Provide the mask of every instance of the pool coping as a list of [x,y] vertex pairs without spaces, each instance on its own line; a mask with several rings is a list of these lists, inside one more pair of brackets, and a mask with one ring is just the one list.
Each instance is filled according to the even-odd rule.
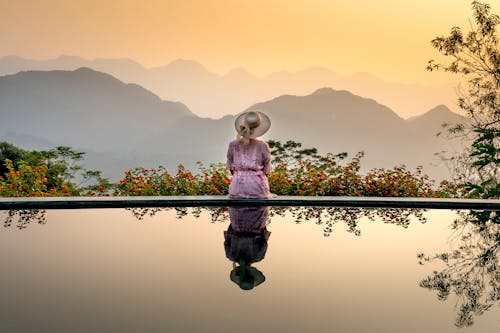
[[500,210],[500,200],[426,198],[376,197],[317,196],[280,196],[269,199],[236,199],[225,196],[117,196],[103,197],[36,197],[0,198],[0,210],[39,209],[78,209],[101,208],[125,208],[148,207],[211,207],[220,206],[224,207],[231,206],[308,206],[341,207],[390,208],[452,209]]

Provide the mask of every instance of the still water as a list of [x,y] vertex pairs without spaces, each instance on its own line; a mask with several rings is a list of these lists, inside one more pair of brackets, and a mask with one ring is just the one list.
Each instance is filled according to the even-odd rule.
[[173,209],[126,210],[122,209],[67,210],[0,212],[4,226],[0,231],[0,332],[346,332],[498,332],[500,328],[500,271],[497,266],[500,232],[497,214],[448,211],[295,208],[255,208]]

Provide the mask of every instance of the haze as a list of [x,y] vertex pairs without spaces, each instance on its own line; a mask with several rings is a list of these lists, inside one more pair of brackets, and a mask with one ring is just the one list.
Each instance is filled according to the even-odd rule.
[[[296,71],[311,66],[321,66],[342,74],[368,72],[388,81],[429,85],[450,82],[452,77],[424,71],[427,60],[436,57],[436,53],[430,46],[430,40],[438,35],[447,34],[451,26],[467,26],[471,14],[470,1],[442,0],[399,1],[393,0],[364,1],[316,0],[307,1],[287,0],[260,1],[237,1],[233,0],[203,1],[192,0],[176,1],[153,0],[143,1],[80,1],[48,0],[14,1],[0,0],[0,56],[15,55],[33,59],[48,59],[64,54],[76,55],[88,58],[130,58],[148,67],[160,66],[179,58],[197,60],[213,72],[223,74],[235,67],[244,67],[254,74],[263,75],[282,70]],[[500,12],[500,0],[489,0],[494,12]]]

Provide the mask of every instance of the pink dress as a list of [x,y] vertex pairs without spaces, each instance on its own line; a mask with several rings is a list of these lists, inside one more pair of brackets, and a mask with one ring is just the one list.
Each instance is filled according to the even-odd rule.
[[226,167],[233,172],[233,177],[229,189],[229,197],[234,198],[271,198],[276,196],[270,192],[267,176],[272,170],[270,162],[271,155],[269,147],[267,143],[256,139],[250,139],[250,143],[246,146],[242,140],[235,140],[230,143],[227,154],[227,160]]

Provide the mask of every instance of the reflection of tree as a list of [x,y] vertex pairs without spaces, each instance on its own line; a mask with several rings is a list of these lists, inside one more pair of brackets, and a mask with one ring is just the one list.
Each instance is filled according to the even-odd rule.
[[[407,228],[411,220],[415,218],[424,224],[426,220],[423,215],[426,210],[418,209],[401,209],[385,208],[381,209],[365,208],[312,207],[269,207],[269,224],[273,216],[283,216],[291,215],[292,219],[297,223],[312,222],[316,224],[324,226],[323,230],[325,236],[330,236],[336,223],[341,222],[347,224],[347,231],[359,236],[362,233],[358,227],[359,219],[366,218],[370,220],[380,219],[385,223],[395,224]],[[146,217],[154,217],[158,212],[175,211],[176,218],[181,219],[191,213],[195,218],[199,218],[203,212],[209,213],[212,223],[229,221],[228,207],[199,207],[189,208],[185,207],[163,208],[154,207],[152,208],[127,208],[137,220],[142,220]],[[45,210],[14,210],[6,211],[7,216],[5,218],[4,227],[10,227],[13,225],[20,229],[24,229],[33,221],[43,224],[46,223],[45,214]]]
[[45,210],[31,210],[27,209],[25,210],[10,210],[6,212],[7,216],[5,218],[4,223],[4,227],[9,227],[14,226],[20,230],[26,228],[30,223],[34,221],[40,224],[46,224]]
[[324,225],[324,235],[329,237],[332,232],[334,225],[339,222],[344,222],[347,226],[347,231],[359,236],[362,232],[358,227],[359,219],[366,218],[373,221],[377,218],[381,220],[385,223],[395,224],[407,228],[413,217],[425,224],[426,220],[423,214],[425,210],[419,209],[407,209],[385,208],[376,209],[366,208],[350,208],[328,207],[272,207],[276,209],[271,209],[271,216],[276,215],[284,216],[289,212],[296,223],[311,221],[319,225]]
[[471,326],[474,321],[474,317],[482,314],[494,306],[500,304],[500,280],[499,259],[500,237],[500,215],[496,212],[461,212],[459,218],[454,222],[453,227],[456,231],[456,236],[453,240],[455,249],[448,253],[441,253],[429,256],[422,254],[417,255],[421,263],[438,260],[446,263],[446,268],[439,272],[435,271],[420,282],[420,286],[437,292],[438,300],[446,300],[452,292],[457,296],[459,309],[455,325],[459,327]]
[[[310,222],[324,226],[324,235],[329,237],[332,232],[334,225],[339,222],[344,222],[347,226],[347,231],[359,236],[362,232],[358,227],[359,219],[366,218],[372,221],[379,219],[385,223],[394,224],[406,228],[408,227],[413,218],[422,223],[426,222],[424,215],[425,210],[419,209],[377,208],[351,208],[329,207],[269,207],[269,212],[270,222],[274,216],[286,217],[289,214],[296,223]],[[229,220],[228,207],[196,207],[191,209],[192,215],[197,218],[200,217],[202,212],[207,212],[211,217],[211,222],[225,222]],[[176,210],[176,217],[180,219],[189,214],[190,208],[176,208],[137,208],[127,209],[132,212],[133,216],[140,220],[147,216],[154,216],[161,211]]]
[[181,219],[189,214],[190,211],[195,218],[199,218],[201,216],[202,212],[206,211],[210,214],[212,222],[224,222],[229,220],[228,209],[227,207],[195,207],[191,208],[185,207],[177,207],[159,208],[157,207],[151,208],[127,208],[126,210],[130,211],[134,217],[139,220],[143,220],[146,216],[153,217],[158,213],[168,211],[174,210],[176,214],[176,218]]

